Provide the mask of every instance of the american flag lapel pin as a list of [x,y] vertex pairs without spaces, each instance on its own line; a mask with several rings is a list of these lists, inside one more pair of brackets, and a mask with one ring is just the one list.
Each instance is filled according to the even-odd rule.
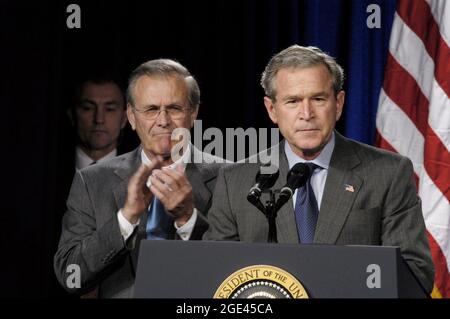
[[349,192],[353,193],[355,190],[353,186],[348,184],[345,184],[345,190]]

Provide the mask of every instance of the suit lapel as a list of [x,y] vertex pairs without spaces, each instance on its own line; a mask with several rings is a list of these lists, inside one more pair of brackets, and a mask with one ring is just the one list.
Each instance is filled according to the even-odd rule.
[[329,169],[322,199],[315,236],[314,243],[320,243],[335,244],[357,195],[363,184],[363,180],[355,174],[353,168],[360,164],[360,159],[344,137],[335,132],[336,142],[332,157],[331,158]]
[[213,171],[208,169],[207,165],[202,164],[202,153],[196,148],[191,143],[191,162],[187,164],[185,174],[189,182],[192,186],[195,206],[200,212],[204,213],[208,210],[208,206],[212,196],[211,192],[207,186],[207,182],[216,177],[216,175]]
[[211,198],[211,194],[205,184],[204,177],[202,174],[202,170],[201,165],[196,165],[192,163],[188,163],[185,174],[191,185],[193,190],[193,195],[194,199],[195,207],[202,212],[205,213],[208,204]]
[[[281,207],[278,213],[276,222],[278,231],[277,230],[278,243],[299,243],[295,217],[292,197],[286,204]],[[286,156],[284,150],[284,145],[285,141],[278,144],[279,150],[278,150],[280,158],[279,157],[280,164],[279,168],[280,174],[274,186],[274,189],[281,189],[286,183],[287,176],[289,168]]]

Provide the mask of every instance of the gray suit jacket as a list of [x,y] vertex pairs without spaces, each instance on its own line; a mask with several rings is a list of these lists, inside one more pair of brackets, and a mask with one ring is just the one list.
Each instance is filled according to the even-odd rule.
[[[98,297],[132,297],[135,270],[140,239],[145,238],[146,214],[133,234],[125,243],[120,232],[117,214],[118,210],[123,207],[126,198],[128,181],[141,164],[141,147],[135,150],[104,163],[91,166],[76,173],[67,202],[67,210],[63,218],[61,236],[58,249],[54,258],[54,266],[56,275],[59,281],[68,291],[82,294],[98,286]],[[213,163],[216,158],[197,149],[192,146],[192,163],[187,164],[185,173],[193,189],[195,206],[199,212],[196,224],[190,239],[199,241],[208,226],[206,215],[210,207],[212,194],[219,168],[221,164]],[[69,289],[66,285],[67,276],[72,273],[66,271],[70,264],[78,265],[81,270],[81,287],[77,289]],[[207,159],[206,163],[198,164],[202,156]],[[176,238],[174,226],[171,237]]]
[[[360,143],[343,137],[336,132],[336,141],[326,181],[316,228],[314,243],[345,245],[373,245],[400,246],[402,255],[425,289],[430,292],[433,286],[434,272],[421,207],[421,202],[416,192],[411,161],[405,157]],[[251,242],[267,242],[268,224],[265,216],[246,200],[247,192],[255,182],[255,176],[259,169],[260,164],[234,164],[220,170],[213,198],[213,203],[208,216],[210,226],[203,238],[207,240],[237,240]],[[276,222],[279,243],[299,243],[292,198],[279,210]],[[282,141],[273,151],[280,153],[279,177],[273,189],[279,189],[284,186],[289,168]],[[344,185],[353,185],[354,192],[347,191]],[[262,203],[269,199],[263,193]]]

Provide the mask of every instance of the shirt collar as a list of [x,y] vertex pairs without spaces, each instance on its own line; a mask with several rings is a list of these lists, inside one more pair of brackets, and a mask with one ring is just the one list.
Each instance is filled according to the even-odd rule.
[[287,141],[285,143],[285,152],[288,162],[290,168],[292,168],[296,163],[311,162],[325,169],[328,169],[331,159],[335,144],[335,135],[333,131],[330,139],[317,157],[313,161],[308,161],[300,157],[294,153],[291,147]]
[[[76,148],[75,161],[75,165],[77,170],[79,170],[88,166],[92,164],[95,160],[88,156],[81,148],[77,146]],[[111,151],[111,152],[107,154],[103,157],[97,160],[96,163],[100,163],[108,160],[117,156],[117,150],[116,148]]]

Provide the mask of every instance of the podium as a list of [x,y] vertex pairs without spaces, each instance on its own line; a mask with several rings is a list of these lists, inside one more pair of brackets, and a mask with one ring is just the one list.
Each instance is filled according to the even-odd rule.
[[373,246],[342,246],[256,243],[197,241],[172,241],[142,240],[140,247],[134,294],[136,298],[218,298],[263,298],[278,293],[283,298],[297,298],[301,297],[316,298],[426,298],[427,294],[401,257],[399,247]]

